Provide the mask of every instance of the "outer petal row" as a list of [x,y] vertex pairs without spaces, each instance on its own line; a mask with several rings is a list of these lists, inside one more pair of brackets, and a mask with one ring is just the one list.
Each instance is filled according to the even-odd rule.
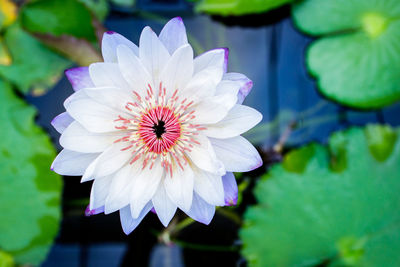
[[160,33],[159,38],[166,48],[171,55],[180,47],[188,43],[185,26],[181,18],[177,17],[172,19],[165,25]]
[[120,217],[121,223],[124,233],[128,235],[129,234],[136,228],[143,219],[145,216],[152,208],[153,207],[151,202],[148,202],[135,220],[132,216],[130,207],[128,206],[125,207],[120,210]]
[[93,87],[94,85],[89,74],[89,68],[87,67],[79,67],[75,68],[69,69],[65,71],[65,74],[70,82],[74,90],[77,91],[81,89],[86,88]]
[[253,86],[253,82],[248,78],[244,75],[240,73],[235,73],[231,72],[233,73],[225,73],[223,77],[223,81],[230,81],[234,82],[239,86],[238,97],[238,104],[242,104],[245,98],[250,92]]
[[200,72],[201,71],[209,67],[216,67],[221,68],[225,73],[227,70],[227,65],[229,50],[226,48],[218,48],[206,52],[200,55],[194,59],[194,73]]
[[63,112],[55,117],[51,122],[51,124],[59,133],[63,133],[64,131],[74,120],[67,112]]
[[119,34],[112,31],[109,31],[104,33],[101,46],[103,58],[105,62],[114,63],[118,62],[116,51],[117,51],[117,47],[122,44],[128,47],[133,53],[137,55],[139,54],[138,47],[132,42],[126,38]]

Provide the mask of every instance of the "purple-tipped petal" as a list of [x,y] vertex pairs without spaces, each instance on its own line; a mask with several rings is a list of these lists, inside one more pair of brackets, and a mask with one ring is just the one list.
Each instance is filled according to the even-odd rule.
[[113,63],[117,62],[117,47],[120,45],[125,45],[129,47],[134,53],[137,57],[139,55],[138,48],[135,44],[123,36],[115,32],[111,31],[108,31],[104,33],[101,46],[102,54],[104,61],[104,62]]
[[69,69],[65,71],[65,74],[70,82],[74,90],[77,91],[86,88],[94,87],[94,85],[90,77],[88,67],[79,67],[75,68]]
[[225,205],[228,206],[232,206],[237,204],[238,196],[238,189],[235,177],[234,177],[233,173],[227,173],[226,175],[222,177],[223,184],[224,190]]
[[227,67],[227,63],[229,51],[227,48],[217,48],[205,52],[198,56],[194,59],[194,73],[198,73],[208,68],[214,67],[215,68],[222,68],[223,72],[226,73]]
[[100,213],[103,213],[104,211],[104,206],[101,207],[96,209],[92,209],[91,211],[90,206],[91,205],[88,205],[85,211],[85,216],[90,217],[88,216],[96,215]]
[[120,218],[122,227],[125,234],[128,235],[135,229],[147,214],[152,208],[153,206],[150,200],[143,209],[139,215],[137,219],[133,219],[131,214],[131,210],[129,205],[121,209],[120,210]]
[[224,67],[224,73],[228,72],[227,71],[228,65],[229,49],[230,48],[223,48],[225,52],[224,57],[224,64],[223,69]]
[[155,209],[154,206],[151,210],[152,213],[157,214]]
[[167,22],[167,23],[163,28],[159,35],[159,38],[166,48],[171,55],[180,47],[188,43],[185,27],[181,17],[176,17]]
[[247,77],[244,75],[240,73],[235,73],[231,72],[233,73],[225,73],[223,79],[224,80],[228,80],[238,82],[240,85],[240,89],[238,93],[238,104],[242,104],[247,95],[249,94],[253,86],[253,82]]
[[194,192],[193,197],[192,205],[190,209],[186,214],[195,220],[204,224],[208,225],[211,221],[215,213],[215,206],[209,204],[201,198],[198,194]]
[[61,134],[65,131],[64,130],[75,120],[66,112],[65,112],[58,115],[51,121],[51,125]]

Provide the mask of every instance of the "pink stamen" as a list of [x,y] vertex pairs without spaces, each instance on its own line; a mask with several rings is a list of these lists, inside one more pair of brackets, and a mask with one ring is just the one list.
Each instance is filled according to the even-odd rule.
[[187,153],[191,152],[195,145],[201,144],[193,137],[197,135],[199,131],[206,129],[204,126],[190,123],[195,116],[195,111],[193,107],[194,102],[187,98],[178,101],[179,97],[179,89],[174,89],[172,96],[167,96],[167,90],[160,81],[156,93],[150,84],[147,84],[142,97],[137,91],[133,91],[133,97],[126,102],[124,116],[119,115],[115,122],[115,129],[126,131],[124,136],[114,141],[114,143],[122,142],[126,142],[126,146],[121,149],[121,151],[131,150],[133,158],[129,161],[132,164],[140,159],[141,164],[143,169],[147,167],[151,170],[157,161],[165,171],[172,177],[174,169],[179,168],[183,169],[189,164]]

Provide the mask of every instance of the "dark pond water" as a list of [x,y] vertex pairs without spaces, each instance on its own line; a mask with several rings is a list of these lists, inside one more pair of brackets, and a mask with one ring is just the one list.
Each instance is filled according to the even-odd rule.
[[[353,125],[363,125],[370,122],[383,122],[395,125],[400,125],[400,105],[394,105],[379,111],[370,112],[350,110],[322,98],[317,91],[315,81],[308,75],[304,65],[304,52],[312,39],[296,31],[289,17],[289,10],[284,8],[269,14],[224,19],[192,14],[190,6],[182,0],[143,0],[138,2],[138,6],[143,12],[138,13],[133,10],[114,10],[106,22],[107,28],[122,34],[137,44],[142,27],[149,25],[158,33],[169,18],[179,16],[183,17],[189,36],[189,40],[197,53],[218,47],[230,47],[229,71],[244,73],[254,81],[254,88],[245,103],[261,111],[264,116],[262,127],[247,136],[260,147],[265,149],[275,143],[291,121],[296,120],[299,127],[290,137],[287,142],[287,146],[296,146],[311,141],[324,142],[333,131]],[[154,231],[161,231],[163,228],[154,214],[149,214],[137,229],[129,236],[124,235],[120,226],[118,214],[84,217],[83,212],[90,190],[90,183],[80,185],[78,177],[65,177],[65,182],[62,227],[55,246],[43,266],[66,266],[70,267],[101,266],[180,266],[184,262],[186,266],[246,266],[237,251],[207,251],[187,248],[183,250],[177,247],[157,247],[152,258],[150,253],[157,243]],[[185,230],[179,235],[179,239],[191,243],[224,246],[237,245],[237,225],[217,214],[210,226],[195,224]],[[50,125],[51,119],[63,111],[62,103],[73,91],[64,77],[48,94],[38,97],[28,97],[28,101],[39,109],[38,123],[50,133],[56,146],[60,149],[58,142],[59,135]],[[251,196],[245,194],[244,205],[254,202]],[[240,207],[238,212],[243,212],[244,208]]]

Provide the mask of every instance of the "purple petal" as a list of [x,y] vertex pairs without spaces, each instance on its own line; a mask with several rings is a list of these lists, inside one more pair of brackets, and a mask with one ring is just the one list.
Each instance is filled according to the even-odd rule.
[[151,201],[149,201],[143,209],[139,215],[137,219],[133,219],[131,214],[131,210],[129,205],[125,207],[120,210],[120,217],[121,223],[123,230],[126,235],[130,234],[139,224],[147,214],[152,208],[153,206]]
[[227,71],[228,65],[229,49],[227,48],[221,48],[225,50],[225,54],[224,59],[225,57],[224,63],[224,67],[223,65],[224,71],[225,74]]
[[152,213],[157,214],[155,209],[154,206],[151,210]]
[[167,49],[170,54],[172,55],[176,49],[188,43],[185,27],[181,17],[175,17],[166,23],[159,35],[159,38],[164,45]]
[[64,112],[55,117],[51,122],[51,124],[59,133],[63,133],[63,131],[75,120],[66,112]]
[[225,73],[223,79],[224,80],[229,80],[234,81],[240,83],[240,89],[238,93],[238,104],[242,104],[245,98],[250,92],[253,86],[253,83],[249,78],[244,75],[240,73],[235,73],[231,72],[233,73]]
[[99,208],[90,210],[90,205],[88,205],[85,211],[85,216],[88,216],[86,217],[94,215],[101,213],[105,212],[104,211],[104,206],[103,206]]
[[234,177],[233,173],[229,172],[224,176],[222,178],[224,190],[225,204],[227,206],[232,206],[237,204],[238,196],[238,189],[235,177]]
[[75,68],[69,69],[65,71],[65,74],[70,82],[74,90],[77,91],[81,89],[86,88],[94,87],[94,85],[90,77],[89,72],[89,68],[87,67],[79,67]]
[[192,205],[190,209],[186,214],[195,220],[207,225],[210,223],[215,213],[215,206],[209,204],[194,192],[193,197]]

